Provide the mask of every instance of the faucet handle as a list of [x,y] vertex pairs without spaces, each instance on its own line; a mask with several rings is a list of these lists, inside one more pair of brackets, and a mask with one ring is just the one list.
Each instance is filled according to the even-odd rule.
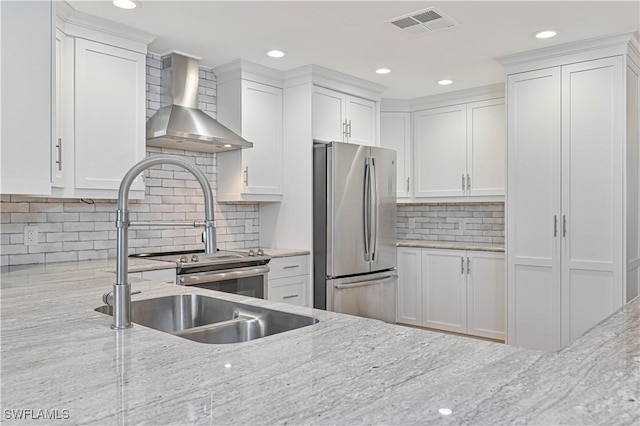
[[[113,291],[108,291],[103,294],[102,299],[103,303],[107,304],[105,305],[113,306]],[[140,291],[135,291],[130,293],[132,295],[143,293]]]

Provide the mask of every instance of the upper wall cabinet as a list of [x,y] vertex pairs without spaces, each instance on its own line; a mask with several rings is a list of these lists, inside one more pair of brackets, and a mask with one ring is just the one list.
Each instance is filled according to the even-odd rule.
[[[153,39],[149,35],[100,18],[73,11],[65,2],[2,2],[2,158],[1,192],[7,194],[42,195],[79,198],[116,198],[120,182],[127,170],[145,156],[145,59],[147,44]],[[141,198],[144,194],[144,184],[140,178],[132,187],[131,196]]]
[[218,153],[217,158],[218,187],[217,200],[221,202],[272,202],[281,200],[283,193],[283,96],[280,79],[273,77],[274,71],[246,61],[237,61],[214,69],[218,78],[217,93],[217,120],[252,143],[254,147],[240,150]]
[[[145,157],[146,51],[151,37],[143,33],[75,12],[67,15],[62,9],[58,15],[58,29],[56,33],[56,68],[60,76],[56,79],[57,101],[56,134],[52,146],[52,194],[59,197],[90,198],[116,198],[120,183],[128,169]],[[142,198],[144,194],[144,184],[140,175],[131,186],[130,198]]]
[[375,101],[357,97],[321,87],[315,86],[313,94],[313,139],[327,142],[336,141],[372,146],[378,145],[376,136],[377,116],[377,106]]
[[397,152],[397,197],[401,199],[410,197],[413,183],[412,184],[411,136],[411,113],[407,112],[381,112],[380,117],[380,147],[392,149]]
[[414,168],[415,184],[413,195],[417,198],[438,198],[492,196],[503,196],[505,183],[505,154],[504,100],[501,98],[441,107],[414,112]]
[[15,2],[1,1],[0,6],[1,55],[2,67],[1,79],[2,103],[0,157],[0,194],[38,194],[45,195],[51,193],[50,170],[50,149],[53,131],[52,117],[55,113],[55,77],[53,53],[54,41],[53,2]]
[[508,343],[536,349],[557,350],[567,345],[637,295],[640,288],[640,256],[639,227],[638,81],[640,55],[631,35],[627,34],[530,52],[502,59],[507,71],[508,111],[508,158],[507,245]]

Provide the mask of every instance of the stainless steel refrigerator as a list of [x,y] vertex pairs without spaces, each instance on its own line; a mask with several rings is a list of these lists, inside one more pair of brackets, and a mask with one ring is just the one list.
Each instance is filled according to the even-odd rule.
[[314,211],[314,307],[327,310],[383,320],[390,323],[396,323],[397,298],[396,247],[396,152],[392,150],[338,142],[322,143],[315,140],[314,147],[313,213]]

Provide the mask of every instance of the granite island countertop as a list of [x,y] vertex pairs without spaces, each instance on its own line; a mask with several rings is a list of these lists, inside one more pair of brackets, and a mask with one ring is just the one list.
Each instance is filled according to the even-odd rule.
[[[388,324],[367,319],[211,291],[146,281],[134,281],[132,289],[143,291],[134,300],[174,294],[198,293],[317,317],[319,324],[241,344],[219,345],[201,344],[140,326],[121,332],[110,330],[111,318],[93,310],[101,304],[101,294],[113,285],[113,274],[105,272],[107,260],[8,268],[1,274],[1,403],[4,424],[45,424],[42,419],[16,420],[11,410],[57,410],[68,417],[47,424],[232,424],[237,425],[290,424],[636,424],[640,422],[640,299],[631,303],[559,353],[548,353]],[[439,415],[439,408],[451,408],[452,415]]]

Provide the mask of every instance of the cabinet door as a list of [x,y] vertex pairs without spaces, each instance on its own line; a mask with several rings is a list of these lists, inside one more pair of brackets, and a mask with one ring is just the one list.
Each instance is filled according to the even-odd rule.
[[313,139],[326,142],[336,141],[340,142],[344,141],[345,130],[346,104],[345,95],[331,90],[319,87],[314,87],[313,96],[312,114],[313,128]]
[[351,96],[346,96],[346,112],[347,130],[348,134],[347,138],[347,142],[357,144],[371,146],[377,146],[376,139],[376,102]]
[[421,256],[422,250],[418,248],[412,248],[400,247],[397,252],[398,260],[398,299],[397,322],[407,324],[422,326],[422,285]]
[[623,188],[624,148],[623,121],[624,89],[622,56],[574,64],[562,67],[562,200],[563,220],[566,216],[566,227],[563,231],[562,268],[562,342],[565,346],[619,308],[623,302],[622,242],[620,238],[623,231]]
[[427,327],[462,333],[467,332],[466,271],[466,252],[454,250],[422,250],[422,272],[423,292],[422,296],[423,318],[422,324]]
[[298,276],[288,277],[269,280],[268,285],[268,300],[271,301],[287,303],[302,306],[306,306],[306,293],[309,283],[309,275],[300,275]]
[[65,36],[60,30],[56,29],[55,34],[55,116],[54,137],[52,138],[51,157],[51,184],[55,187],[62,187],[64,184],[63,177],[63,155],[62,150],[63,143],[67,141],[64,131],[64,122],[63,118],[64,114],[63,98],[69,92],[64,77],[66,75],[64,55],[65,47]]
[[244,192],[251,194],[283,194],[283,156],[282,89],[254,82],[242,80],[242,137],[254,143],[253,148],[242,150],[244,187]]
[[507,232],[507,261],[508,328],[507,344],[546,350],[556,350],[560,348],[560,142],[560,71],[558,67],[507,76],[508,127]]
[[414,116],[414,133],[415,137],[414,154],[414,174],[415,180],[414,197],[438,197],[461,196],[465,195],[466,175],[466,105],[457,105],[417,112]]
[[[77,37],[75,49],[75,187],[82,189],[118,189],[120,182],[128,169],[145,157],[145,55],[131,51],[83,39]],[[144,185],[139,176],[131,187],[135,190],[144,190]]]
[[480,196],[505,195],[505,171],[506,167],[505,156],[506,151],[505,142],[505,116],[504,99],[493,100],[471,103],[467,105],[467,169],[468,177],[467,186],[469,196]]
[[52,96],[55,96],[52,55],[55,13],[52,12],[53,2],[1,1],[0,6],[1,45],[0,50],[2,69],[0,82],[2,93],[1,101],[0,152],[0,194],[51,194],[51,146],[53,129],[52,116],[55,112]]
[[505,340],[505,295],[506,291],[505,284],[505,265],[503,253],[467,251],[467,310],[468,334],[484,337]]
[[396,150],[397,154],[397,198],[403,198],[410,197],[411,193],[410,183],[411,169],[411,140],[410,113],[406,112],[386,112],[381,113],[380,134],[380,147]]

